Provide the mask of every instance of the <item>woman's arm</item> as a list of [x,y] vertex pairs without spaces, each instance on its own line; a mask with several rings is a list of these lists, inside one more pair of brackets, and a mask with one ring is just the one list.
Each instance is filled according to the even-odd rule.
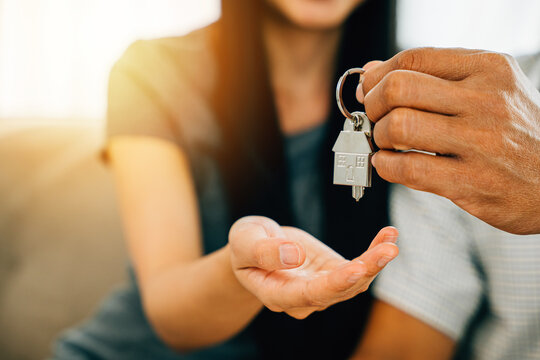
[[145,313],[162,339],[176,349],[191,349],[210,345],[227,339],[246,326],[264,305],[274,311],[285,312],[296,318],[303,318],[314,312],[353,297],[366,289],[381,269],[397,255],[397,230],[391,227],[381,230],[365,253],[353,260],[347,260],[310,235],[298,229],[281,226],[272,220],[264,217],[245,217],[234,223],[229,234],[229,245],[207,256],[202,256],[201,232],[194,186],[186,157],[175,145],[166,141],[142,137],[116,137],[110,144],[110,152],[128,244],[140,285]]
[[129,251],[133,261],[141,291],[145,313],[156,331],[167,344],[178,349],[192,349],[216,343],[229,338],[246,326],[262,307],[261,303],[237,281],[231,266],[228,246],[207,256],[202,256],[201,232],[197,201],[193,182],[186,156],[178,147],[169,142],[148,137],[117,137],[110,142],[109,150]]

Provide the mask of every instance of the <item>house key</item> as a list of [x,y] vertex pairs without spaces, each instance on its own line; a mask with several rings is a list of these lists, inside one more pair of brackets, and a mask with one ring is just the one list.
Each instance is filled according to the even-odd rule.
[[352,196],[357,202],[363,196],[365,187],[371,187],[371,175],[372,171],[371,158],[373,151],[373,147],[371,141],[371,124],[369,119],[364,112],[356,112],[350,113],[344,106],[341,95],[344,82],[347,76],[353,73],[363,74],[364,70],[360,68],[354,68],[349,70],[339,79],[336,90],[336,97],[339,109],[346,117],[343,129],[340,133],[332,149],[335,154],[334,165],[334,184],[352,186]]

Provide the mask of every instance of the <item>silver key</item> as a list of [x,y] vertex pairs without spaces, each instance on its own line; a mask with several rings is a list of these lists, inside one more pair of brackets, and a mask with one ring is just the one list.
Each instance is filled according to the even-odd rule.
[[365,71],[361,68],[353,68],[346,71],[339,79],[336,88],[336,95],[337,105],[346,118],[343,131],[341,131],[333,148],[335,154],[334,169],[334,184],[345,185],[352,186],[352,196],[357,202],[363,196],[365,187],[371,187],[371,176],[372,170],[371,159],[373,152],[373,147],[371,141],[371,124],[369,119],[365,113],[361,112],[356,112],[350,113],[346,108],[343,102],[342,95],[343,86],[346,78],[352,74],[360,74],[360,84],[363,80],[362,76]]
[[371,175],[372,171],[371,158],[373,151],[373,147],[371,141],[371,124],[365,113],[361,112],[353,112],[352,119],[346,118],[343,129],[340,133],[332,149],[335,154],[334,165],[334,184],[352,186],[352,196],[357,202],[363,196],[365,187],[371,187]]

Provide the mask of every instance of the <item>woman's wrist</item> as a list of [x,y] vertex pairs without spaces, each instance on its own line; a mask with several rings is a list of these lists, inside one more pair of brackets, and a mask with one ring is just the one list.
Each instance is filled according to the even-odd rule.
[[224,280],[231,285],[231,289],[239,296],[243,299],[245,298],[246,304],[247,306],[251,305],[255,308],[261,309],[263,305],[259,299],[252,293],[241,284],[236,276],[232,263],[231,258],[231,250],[228,244],[218,251],[219,253],[219,259],[221,266],[223,269]]

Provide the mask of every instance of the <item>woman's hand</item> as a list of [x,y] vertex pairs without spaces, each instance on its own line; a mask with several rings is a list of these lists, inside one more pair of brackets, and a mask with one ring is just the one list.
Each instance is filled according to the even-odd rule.
[[239,219],[231,228],[229,238],[233,270],[240,283],[257,297],[271,311],[284,312],[298,319],[305,318],[313,312],[323,310],[334,304],[351,298],[367,290],[370,284],[381,269],[398,254],[398,248],[395,244],[398,233],[394,227],[387,227],[381,230],[365,253],[351,261],[345,259],[330,248],[309,234],[299,229],[291,227],[282,227],[269,218],[254,216]]

